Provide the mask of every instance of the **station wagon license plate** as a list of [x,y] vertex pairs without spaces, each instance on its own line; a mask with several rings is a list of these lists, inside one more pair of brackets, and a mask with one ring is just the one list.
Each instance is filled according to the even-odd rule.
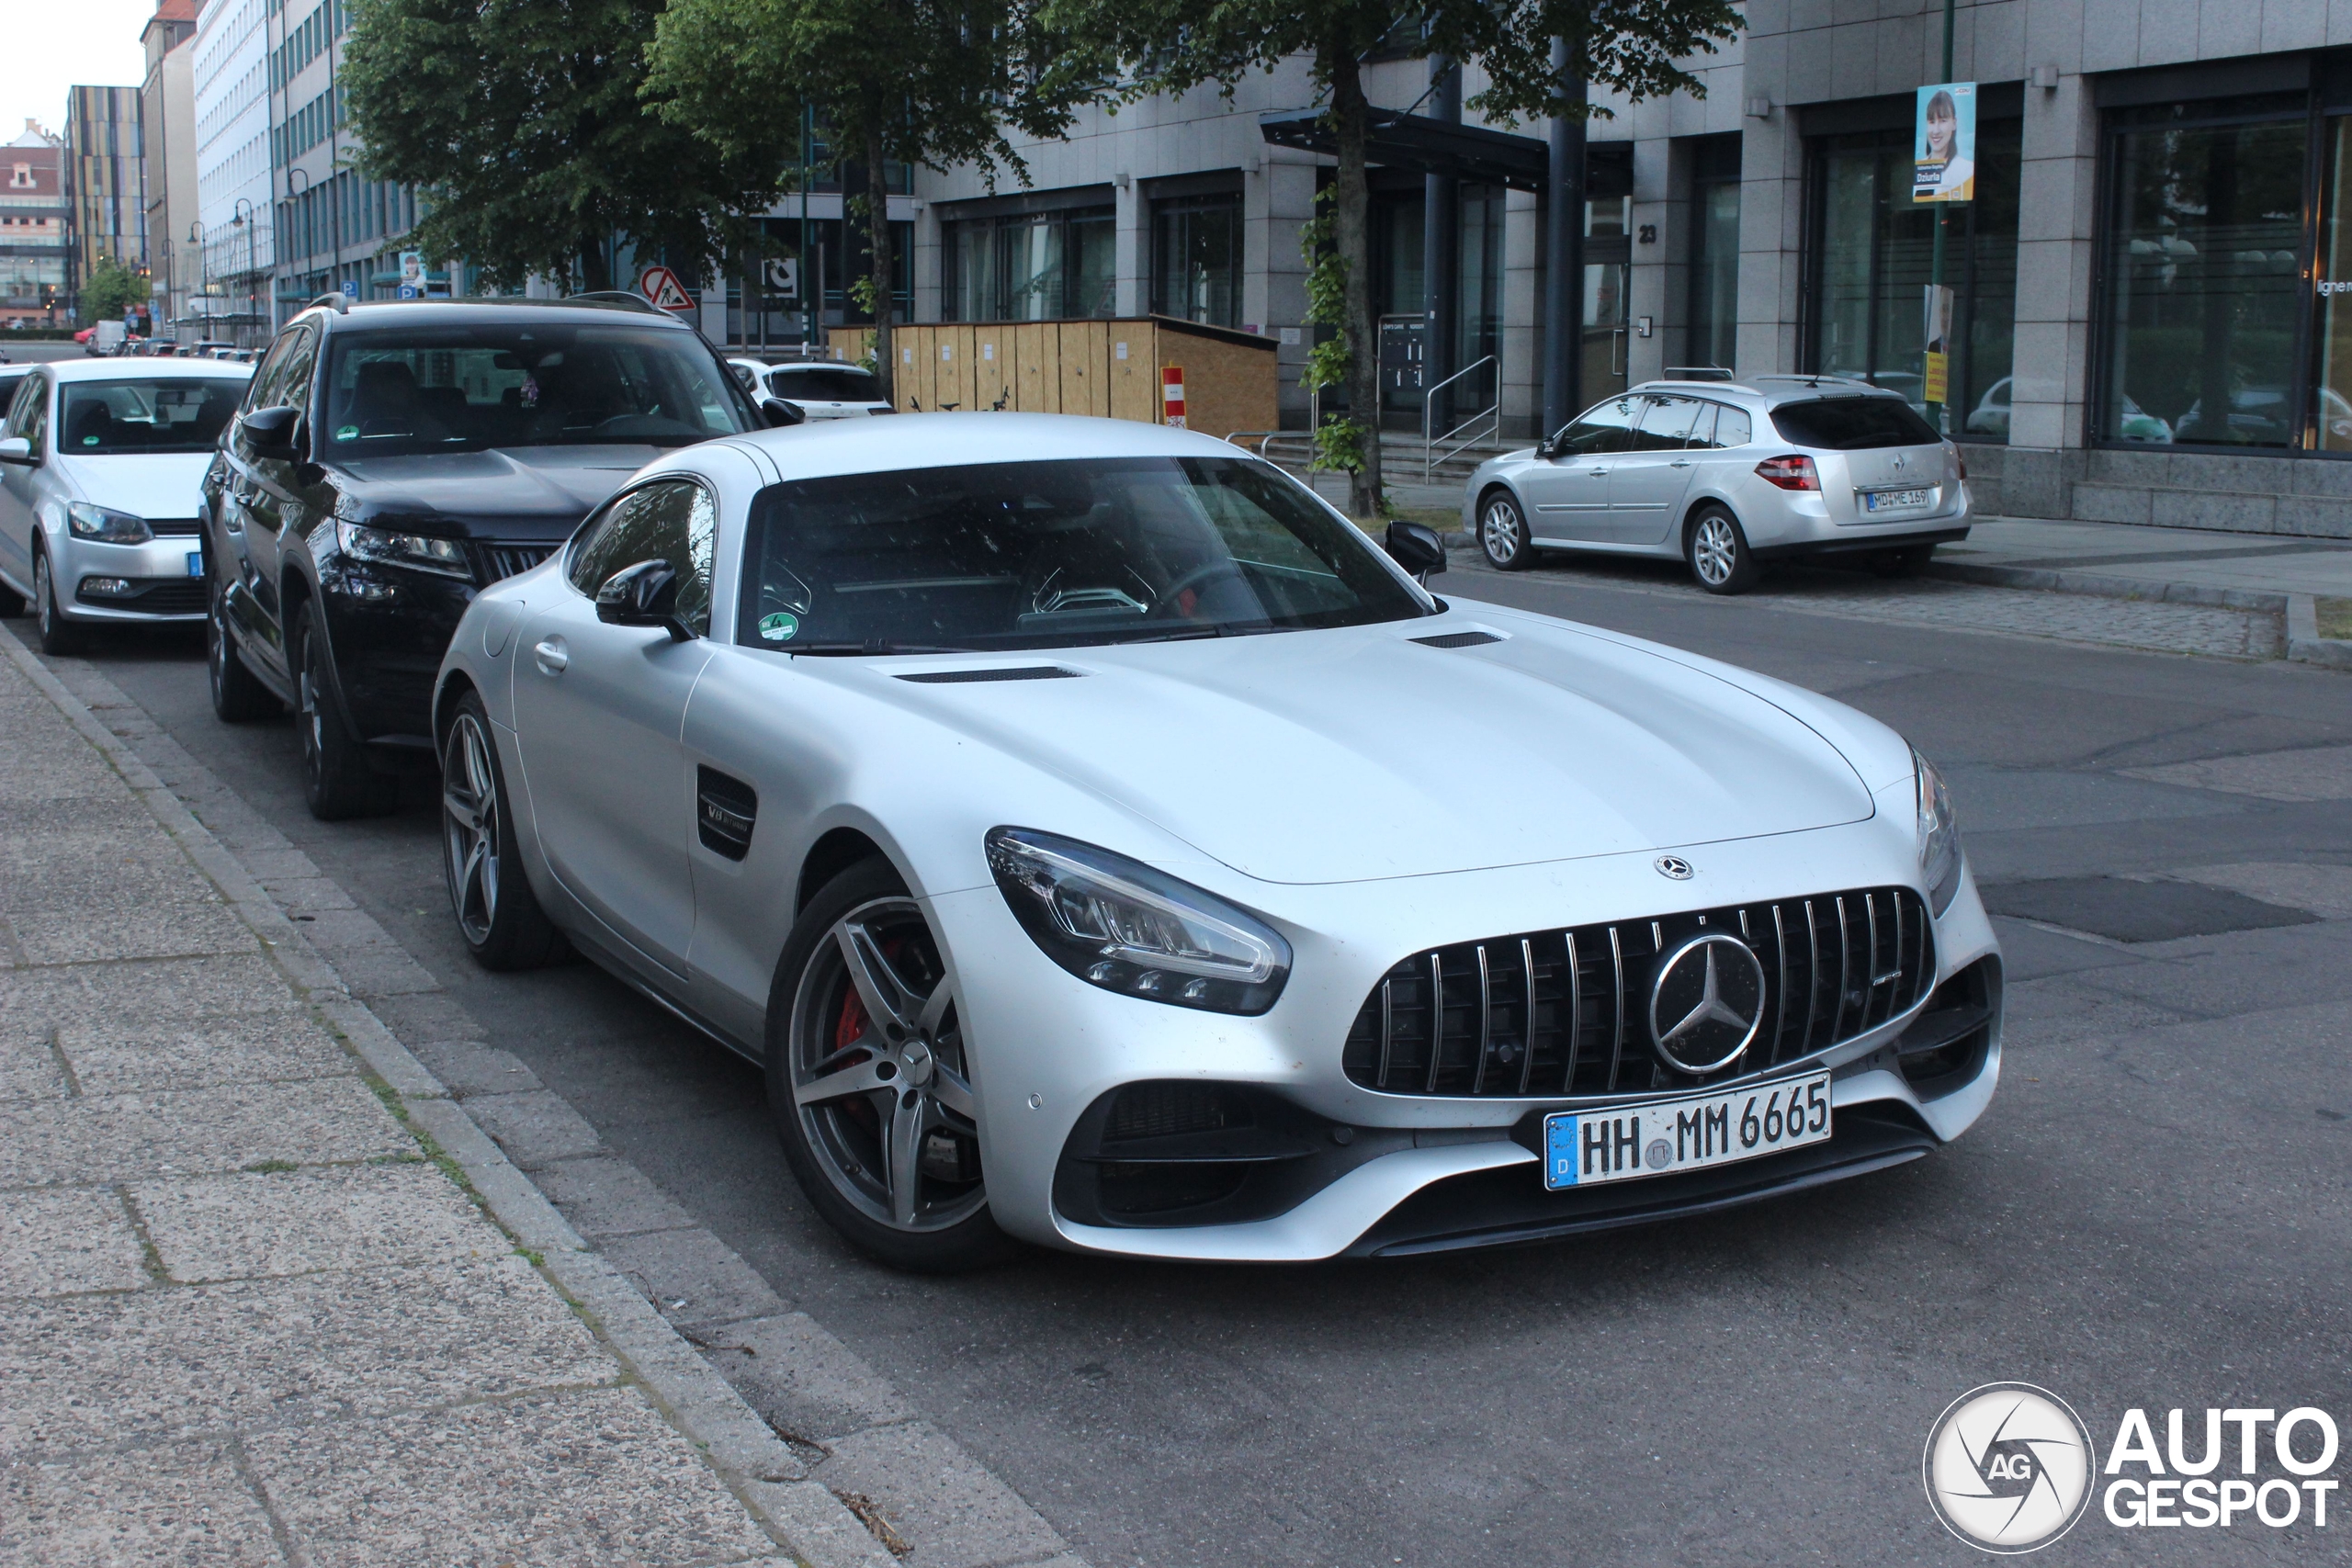
[[1544,1121],[1544,1186],[1550,1190],[1661,1175],[1737,1162],[1827,1140],[1833,1132],[1829,1074],[1824,1071],[1753,1085],[1730,1092],[1690,1095],[1621,1107],[1549,1114]]
[[1863,498],[1866,512],[1871,513],[1925,506],[1930,500],[1930,491],[1923,488],[1899,491],[1865,492]]
[[203,576],[203,557],[200,551],[188,552],[187,558],[187,575],[192,578]]

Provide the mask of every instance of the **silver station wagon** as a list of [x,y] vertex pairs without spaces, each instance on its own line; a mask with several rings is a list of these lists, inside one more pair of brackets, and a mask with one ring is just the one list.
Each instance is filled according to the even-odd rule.
[[1740,382],[1647,381],[1595,406],[1547,440],[1482,464],[1466,486],[1463,516],[1492,566],[1507,570],[1525,569],[1546,548],[1684,558],[1700,585],[1713,593],[1739,593],[1754,586],[1768,559],[1859,552],[1887,573],[1917,570],[1939,543],[1965,538],[1970,521],[1964,459],[1897,392],[1835,377],[1765,376]]

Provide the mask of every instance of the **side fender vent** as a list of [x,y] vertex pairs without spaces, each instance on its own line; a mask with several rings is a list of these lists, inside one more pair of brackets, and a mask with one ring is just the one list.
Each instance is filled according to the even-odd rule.
[[1028,666],[991,669],[967,669],[898,674],[897,678],[910,682],[947,684],[1046,680],[1079,677],[1082,672],[1054,666]]
[[705,765],[697,765],[697,834],[702,846],[721,857],[740,863],[748,854],[757,811],[757,795],[750,785]]
[[1496,643],[1506,639],[1491,633],[1477,630],[1457,632],[1408,639],[1422,646],[1451,649]]

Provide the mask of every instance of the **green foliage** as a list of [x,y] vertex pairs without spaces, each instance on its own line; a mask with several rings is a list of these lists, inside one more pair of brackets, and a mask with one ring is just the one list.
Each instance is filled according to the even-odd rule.
[[596,288],[614,286],[604,247],[612,233],[626,234],[642,254],[664,252],[688,272],[739,242],[784,186],[780,160],[740,157],[684,127],[647,115],[640,100],[646,55],[665,0],[351,0],[353,30],[341,73],[368,176],[410,184],[429,195],[413,236],[402,239],[437,263],[461,256],[481,267],[491,288],[517,289],[533,272]]
[[151,279],[112,257],[103,255],[82,283],[78,293],[76,315],[85,328],[102,321],[120,321],[127,307],[147,310],[153,298]]
[[[1302,252],[1310,264],[1306,283],[1308,324],[1332,327],[1333,335],[1313,345],[1302,375],[1302,386],[1310,392],[1344,385],[1353,365],[1352,343],[1346,328],[1347,265],[1331,247],[1332,220],[1323,213],[1301,227]],[[1314,433],[1317,467],[1360,474],[1365,467],[1364,426],[1357,420],[1334,418],[1322,421]],[[1317,206],[1328,205],[1337,187],[1328,187],[1317,197]]]

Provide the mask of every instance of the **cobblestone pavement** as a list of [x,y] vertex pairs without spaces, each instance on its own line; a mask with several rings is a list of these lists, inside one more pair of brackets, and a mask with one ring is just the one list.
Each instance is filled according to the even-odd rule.
[[286,940],[250,921],[98,745],[28,673],[15,643],[0,632],[0,1564],[689,1564],[783,1560],[785,1551],[530,1255],[428,1156],[396,1094],[356,1054],[331,1002],[295,980]]
[[[2278,658],[2281,633],[2276,616],[2232,609],[1989,586],[1930,579],[1879,580],[1857,572],[1786,568],[1768,572],[1762,583],[1742,601],[1803,614],[1941,629],[2042,637],[2084,644],[2237,659]],[[1555,556],[1530,575],[1623,592],[1705,600],[1680,567],[1669,563],[1577,560]],[[1456,551],[1450,557],[1451,581],[1496,576],[1474,552]]]

